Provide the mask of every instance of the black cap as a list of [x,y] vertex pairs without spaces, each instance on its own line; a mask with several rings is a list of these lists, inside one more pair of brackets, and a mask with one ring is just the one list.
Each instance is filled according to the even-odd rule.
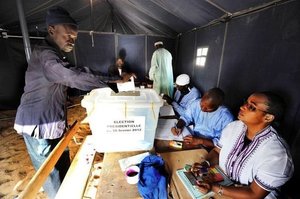
[[46,19],[46,24],[47,26],[51,25],[62,24],[68,24],[73,25],[77,27],[78,25],[76,21],[71,17],[68,11],[63,8],[59,6],[53,6],[55,7],[51,7],[47,12]]

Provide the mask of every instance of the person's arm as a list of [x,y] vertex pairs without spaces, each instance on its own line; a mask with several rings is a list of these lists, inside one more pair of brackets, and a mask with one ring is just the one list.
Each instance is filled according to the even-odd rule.
[[137,76],[133,73],[122,73],[121,78],[123,79],[114,80],[110,80],[107,82],[112,83],[123,83],[128,82],[131,77],[137,78],[135,77]]
[[149,72],[149,79],[153,81],[154,79],[155,73],[157,69],[158,66],[156,60],[156,53],[154,52],[152,56],[151,62],[151,66]]
[[[202,159],[198,162],[195,162],[192,167],[191,170],[195,176],[199,176],[202,173],[201,168],[208,168],[215,165],[218,165],[219,161],[219,157],[220,149],[216,147],[209,152],[205,159],[201,158]],[[206,185],[209,186],[210,186],[210,184]]]
[[220,139],[222,132],[222,131],[227,125],[233,121],[233,117],[229,110],[227,108],[223,108],[223,111],[220,113],[219,118],[215,124],[214,125],[212,133],[213,136],[212,141],[215,146],[216,146]]
[[197,183],[199,191],[205,194],[209,192],[209,191],[213,191],[221,196],[226,196],[230,198],[247,199],[262,199],[266,197],[268,195],[269,191],[267,191],[262,188],[254,181],[248,186],[234,187],[236,186],[221,186],[217,184],[212,184],[198,181]]
[[166,100],[167,103],[171,105],[173,103],[173,99],[166,94],[164,94],[162,98],[165,100]]
[[90,90],[96,88],[103,87],[107,87],[107,83],[110,81],[120,80],[120,77],[110,77],[106,75],[96,75],[78,70],[75,67],[67,68],[69,64],[68,62],[65,62],[59,58],[56,52],[52,50],[46,50],[42,52],[40,57],[43,68],[44,74],[48,81],[65,85],[69,87],[75,88],[83,90]]
[[115,72],[116,68],[115,70],[115,65],[110,65],[108,68],[108,75],[111,76],[116,76]]
[[176,136],[180,135],[182,133],[183,129],[184,128],[186,123],[183,121],[185,120],[179,119],[175,127],[172,127],[171,130],[172,134]]
[[211,139],[201,138],[190,135],[186,136],[185,136],[183,140],[186,145],[189,146],[193,147],[202,145],[208,148],[213,148],[215,146],[212,140]]

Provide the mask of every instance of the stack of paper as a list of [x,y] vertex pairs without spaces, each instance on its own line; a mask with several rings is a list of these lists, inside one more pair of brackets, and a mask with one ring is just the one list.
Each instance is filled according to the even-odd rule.
[[172,106],[168,104],[164,104],[160,109],[159,115],[161,116],[159,117],[166,116],[175,116],[175,113]]
[[146,156],[150,155],[149,151],[144,153],[133,156],[122,159],[119,160],[119,163],[122,171],[125,171],[126,168],[130,166],[139,164]]
[[135,90],[134,77],[132,77],[131,76],[130,81],[123,83],[117,83],[117,87],[119,91],[119,92],[126,91],[133,91]]
[[171,128],[175,126],[177,122],[177,119],[158,119],[158,123],[157,125],[155,139],[164,140],[172,140],[183,141],[183,138],[186,136],[191,134],[190,131],[189,127],[184,127],[182,134],[181,134],[178,136],[173,135],[171,131]]

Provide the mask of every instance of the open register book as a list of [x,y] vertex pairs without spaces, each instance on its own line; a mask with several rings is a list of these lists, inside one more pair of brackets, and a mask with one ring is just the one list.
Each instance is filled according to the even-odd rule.
[[200,199],[214,195],[214,193],[210,192],[206,194],[201,193],[196,187],[196,180],[205,181],[209,180],[207,181],[215,182],[221,185],[226,186],[233,184],[233,183],[223,172],[219,166],[209,167],[207,175],[200,177],[195,177],[192,173],[187,171],[184,169],[180,169],[176,171],[177,174],[179,178],[193,199]]

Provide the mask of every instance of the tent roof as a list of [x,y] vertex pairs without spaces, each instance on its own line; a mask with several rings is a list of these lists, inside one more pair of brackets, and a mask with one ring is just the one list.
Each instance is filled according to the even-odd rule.
[[[221,18],[229,14],[234,13],[277,1],[271,0],[255,0],[241,1],[221,0],[38,0],[27,0],[22,2],[29,32],[34,35],[46,31],[45,22],[46,11],[50,6],[59,5],[67,9],[79,24],[79,29],[82,30],[104,32],[113,32],[125,34],[143,34],[165,36],[170,37],[174,37],[178,34],[188,31],[192,29],[206,25],[213,21]],[[0,28],[8,30],[8,34],[21,34],[16,0],[4,0],[0,2]]]

